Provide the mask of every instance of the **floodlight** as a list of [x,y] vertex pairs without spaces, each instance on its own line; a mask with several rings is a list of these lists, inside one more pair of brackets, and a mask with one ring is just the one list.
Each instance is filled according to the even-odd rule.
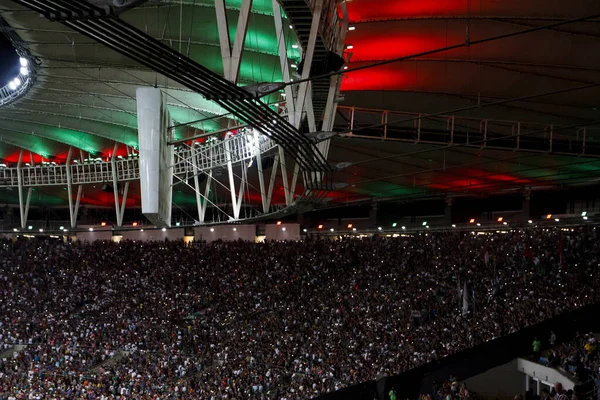
[[20,57],[19,61],[21,66],[23,67],[27,67],[29,63],[29,62],[26,58],[22,57]]
[[24,76],[30,75],[29,74],[29,69],[26,67],[21,67],[20,70],[20,74]]

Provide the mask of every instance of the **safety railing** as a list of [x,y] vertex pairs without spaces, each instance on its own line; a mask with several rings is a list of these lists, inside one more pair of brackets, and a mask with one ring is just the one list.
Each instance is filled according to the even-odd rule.
[[487,147],[504,149],[578,155],[600,156],[600,142],[597,138],[600,134],[597,130],[591,130],[584,126],[562,126],[521,121],[486,119],[466,117],[455,115],[431,115],[418,113],[339,106],[335,126],[337,131],[343,131],[346,137],[364,138],[427,144],[456,145],[481,148]]
[[[175,154],[174,174],[182,174],[195,173],[196,169],[207,170],[226,166],[228,161],[227,152],[231,153],[231,160],[233,164],[249,160],[259,154],[265,153],[275,148],[277,144],[271,139],[262,135],[257,142],[253,134],[238,134],[222,141],[201,145],[196,148],[185,146],[180,147]],[[9,167],[0,168],[0,187],[18,187],[20,173],[23,187],[36,186],[64,186],[68,185],[67,167],[71,170],[71,184],[77,185],[113,182],[113,164],[109,161],[84,162],[74,162],[70,164],[55,165],[49,164],[33,166]],[[135,157],[115,161],[117,179],[120,183],[139,179],[139,159]],[[192,162],[193,152],[196,156],[196,163]]]
[[[189,146],[185,146],[176,152],[173,173],[177,175],[190,172],[195,173],[194,169],[204,170],[208,170],[226,166],[228,161],[228,152],[231,156],[230,160],[233,164],[249,160],[259,154],[265,153],[276,147],[276,143],[271,139],[265,136],[260,135],[257,145],[254,134],[238,134],[211,145],[201,145],[197,147]],[[195,163],[193,159],[195,153],[196,158]]]

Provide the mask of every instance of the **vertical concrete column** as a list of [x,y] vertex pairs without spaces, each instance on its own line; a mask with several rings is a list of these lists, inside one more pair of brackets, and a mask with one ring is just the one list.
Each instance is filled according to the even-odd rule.
[[369,213],[369,225],[370,227],[374,227],[377,226],[377,217],[378,203],[374,203],[373,202],[372,207]]
[[447,198],[446,200],[446,204],[444,214],[444,222],[447,224],[451,224],[452,220],[452,209],[453,199],[451,198]]
[[522,218],[525,222],[531,218],[530,213],[530,199],[531,195],[529,190],[527,190],[524,194],[524,196],[522,204]]

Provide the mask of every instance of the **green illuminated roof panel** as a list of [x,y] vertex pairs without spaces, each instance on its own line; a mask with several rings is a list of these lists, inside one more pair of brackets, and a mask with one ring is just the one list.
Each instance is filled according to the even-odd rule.
[[[10,154],[10,150],[14,147],[20,148],[40,155],[44,157],[49,157],[60,153],[66,151],[67,147],[63,144],[47,138],[34,136],[12,131],[0,127],[0,147],[2,150],[2,158],[6,158]],[[5,148],[5,144],[10,145]]]

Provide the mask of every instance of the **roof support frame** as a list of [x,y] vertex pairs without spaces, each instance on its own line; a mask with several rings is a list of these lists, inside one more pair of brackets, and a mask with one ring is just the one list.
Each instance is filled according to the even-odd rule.
[[73,196],[72,192],[73,186],[72,180],[71,161],[73,149],[72,145],[69,149],[68,156],[66,162],[66,175],[67,179],[68,201],[70,221],[70,225],[71,229],[75,229],[77,226],[77,218],[83,189],[83,185],[78,185],[77,192],[77,196],[75,205],[73,205]]
[[18,189],[19,205],[20,213],[21,229],[25,229],[27,226],[27,222],[30,203],[31,196],[33,187],[27,187],[27,194],[25,200],[23,191],[24,191],[22,171],[21,167],[23,160],[24,149],[21,149],[17,165]]
[[250,14],[253,0],[242,0],[242,3],[238,19],[236,34],[234,39],[233,48],[231,48],[231,44],[229,32],[229,27],[225,4],[225,0],[215,0],[215,9],[216,11],[220,46],[223,63],[224,77],[232,83],[237,83],[238,79],[247,31]]

